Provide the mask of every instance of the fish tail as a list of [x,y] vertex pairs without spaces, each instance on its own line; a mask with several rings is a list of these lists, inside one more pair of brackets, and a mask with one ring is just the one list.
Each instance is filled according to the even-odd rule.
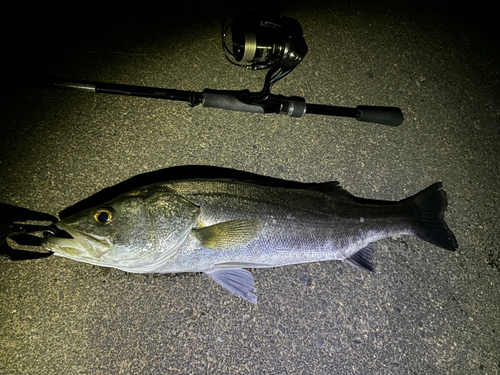
[[404,201],[411,204],[416,215],[417,222],[414,231],[414,235],[419,238],[432,244],[445,249],[453,251],[458,248],[457,242],[455,236],[449,228],[444,219],[444,213],[447,207],[447,196],[445,192],[442,188],[442,183],[439,182],[432,185]]

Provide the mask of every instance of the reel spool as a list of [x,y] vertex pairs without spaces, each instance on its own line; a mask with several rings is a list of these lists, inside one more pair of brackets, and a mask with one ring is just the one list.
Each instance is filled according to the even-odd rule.
[[[235,15],[234,20],[226,26],[224,21],[222,33],[222,44],[226,57],[232,64],[250,69],[257,70],[267,69],[277,65],[284,67],[290,70],[299,64],[307,53],[307,46],[303,37],[303,32],[298,20],[286,17],[279,17],[279,13],[274,14],[258,12]],[[231,49],[226,42],[226,33],[231,28]]]

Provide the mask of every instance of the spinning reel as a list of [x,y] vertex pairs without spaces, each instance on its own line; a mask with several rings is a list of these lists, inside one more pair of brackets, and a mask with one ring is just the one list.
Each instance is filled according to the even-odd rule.
[[[222,44],[225,55],[229,62],[235,65],[254,70],[271,69],[267,75],[264,87],[260,97],[261,100],[266,100],[274,83],[288,74],[301,62],[307,53],[308,49],[303,36],[302,28],[297,20],[286,17],[279,17],[279,12],[273,13],[254,12],[235,16],[234,20],[226,26],[224,20],[222,32]],[[232,49],[227,46],[227,31],[231,29]]]
[[[251,13],[246,15],[237,15],[233,21],[226,28],[223,24],[223,33],[222,37],[223,49],[229,61],[236,65],[256,70],[269,68],[273,66],[281,63],[283,67],[295,68],[305,56],[307,52],[307,46],[303,37],[302,29],[297,20],[291,18],[272,15],[267,16],[263,13]],[[232,40],[232,52],[226,44],[226,36],[228,28],[231,28]],[[232,56],[238,63],[233,62],[228,56],[229,53]]]

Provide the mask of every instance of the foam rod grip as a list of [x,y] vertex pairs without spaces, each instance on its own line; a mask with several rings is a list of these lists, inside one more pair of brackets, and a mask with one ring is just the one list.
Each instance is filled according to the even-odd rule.
[[396,107],[389,107],[367,106],[356,106],[359,116],[357,119],[359,121],[381,124],[391,126],[397,126],[401,125],[404,119],[403,115],[400,109]]
[[223,109],[227,110],[236,111],[258,113],[264,113],[263,107],[244,103],[238,100],[233,94],[227,93],[204,90],[203,95],[203,107],[207,107]]

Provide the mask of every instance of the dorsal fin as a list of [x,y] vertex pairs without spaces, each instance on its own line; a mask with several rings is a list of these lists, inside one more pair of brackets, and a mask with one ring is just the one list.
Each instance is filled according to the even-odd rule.
[[349,201],[354,201],[354,196],[342,187],[338,181],[334,181],[332,182],[328,182],[319,184],[315,186],[308,189],[322,192],[326,194],[340,198]]

